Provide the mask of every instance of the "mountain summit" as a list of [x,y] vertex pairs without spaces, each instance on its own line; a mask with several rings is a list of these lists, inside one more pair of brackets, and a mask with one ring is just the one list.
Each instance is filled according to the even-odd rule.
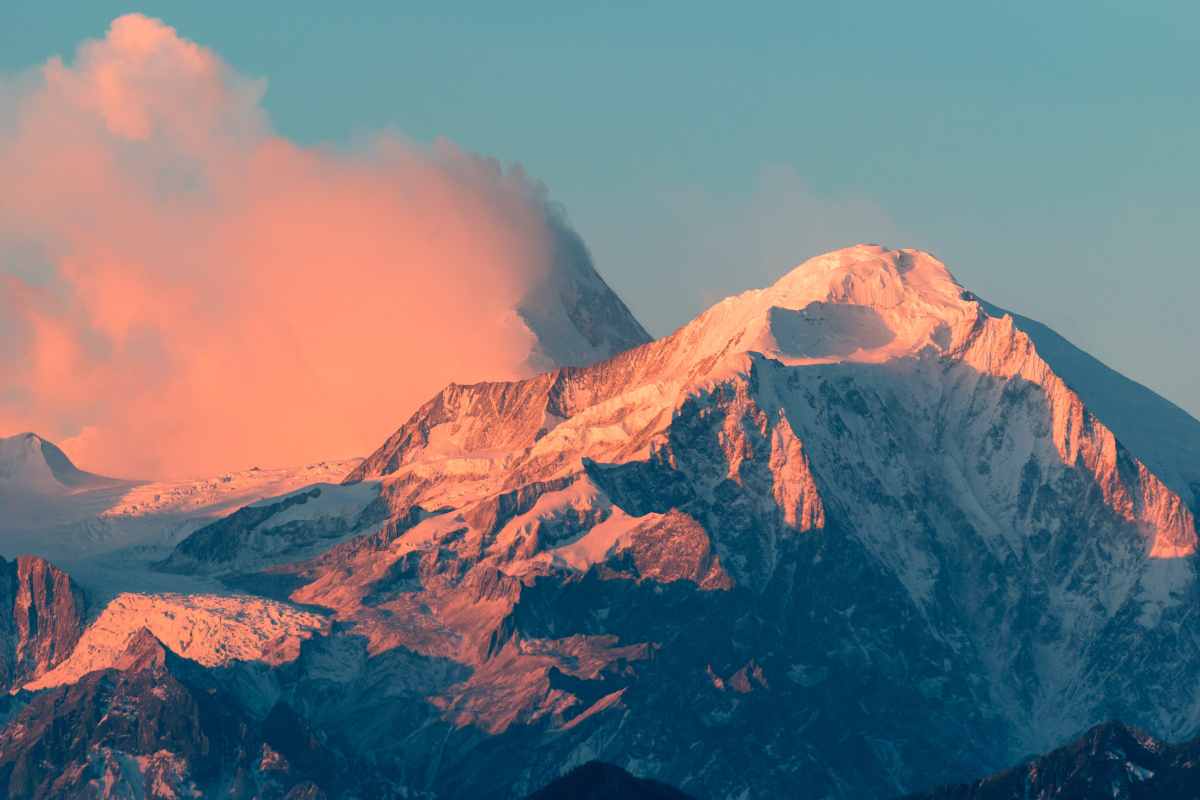
[[875,245],[860,245],[814,258],[797,267],[767,289],[750,291],[721,302],[686,327],[702,333],[706,351],[719,346],[733,353],[759,352],[792,364],[814,364],[841,361],[878,362],[919,353],[928,347],[939,353],[947,351],[957,335],[960,340],[978,315],[978,307],[939,260],[922,251],[904,250],[894,251]]

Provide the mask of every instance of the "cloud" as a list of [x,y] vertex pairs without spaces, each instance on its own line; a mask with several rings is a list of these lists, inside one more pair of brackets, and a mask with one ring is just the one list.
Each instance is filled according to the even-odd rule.
[[84,468],[113,474],[164,477],[204,474],[255,463],[288,464],[364,453],[376,445],[419,403],[450,380],[505,378],[529,373],[538,342],[514,310],[522,298],[550,284],[565,260],[588,256],[548,204],[543,189],[520,172],[442,142],[426,148],[387,134],[352,153],[300,147],[273,132],[260,103],[264,88],[157,20],[134,14],[116,19],[103,39],[82,43],[70,64],[54,58],[33,72],[0,80],[0,295],[0,433],[33,430],[59,442]]

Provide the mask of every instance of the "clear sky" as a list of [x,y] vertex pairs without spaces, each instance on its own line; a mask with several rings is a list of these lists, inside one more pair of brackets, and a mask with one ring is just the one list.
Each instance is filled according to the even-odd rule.
[[0,70],[10,72],[73,53],[80,40],[102,36],[112,18],[133,10],[160,18],[227,60],[239,73],[266,78],[265,106],[277,131],[296,142],[344,147],[382,128],[425,142],[439,137],[523,167],[546,185],[593,250],[598,268],[654,333],[664,334],[722,295],[763,284],[819,251],[863,240],[930,249],[968,286],[992,302],[1046,322],[1099,358],[1200,416],[1200,275],[1194,242],[1200,229],[1200,79],[1200,5],[1190,2],[712,3],[603,3],[582,11],[567,3],[218,3],[78,0],[66,6],[9,0],[0,11]]

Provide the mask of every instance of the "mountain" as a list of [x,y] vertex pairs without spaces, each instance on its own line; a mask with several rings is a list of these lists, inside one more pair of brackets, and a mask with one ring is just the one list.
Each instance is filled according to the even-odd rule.
[[1200,739],[1176,746],[1160,742],[1142,731],[1116,722],[1109,722],[1095,726],[1079,739],[1048,754],[1030,759],[1019,766],[971,783],[942,787],[926,793],[910,796],[907,800],[1023,800],[1027,798],[1071,798],[1075,800],[1190,800],[1200,796]]
[[528,800],[606,800],[610,798],[625,798],[629,800],[687,800],[688,796],[663,784],[634,777],[622,769],[597,761],[593,761],[575,768],[547,786],[530,795]]
[[527,364],[536,371],[568,365],[580,366],[593,363],[649,341],[651,338],[620,298],[594,269],[591,257],[582,239],[565,225],[555,225],[555,246],[559,253],[556,267],[529,289],[514,310],[534,337],[535,345]]
[[[175,545],[195,531],[246,506],[302,490],[303,500],[328,487],[326,499],[306,506],[311,515],[341,494],[353,498],[363,496],[367,487],[346,490],[336,485],[361,459],[322,462],[293,468],[251,469],[191,480],[156,482],[115,480],[92,475],[75,467],[57,446],[30,433],[0,440],[0,556],[15,557],[27,554],[43,557],[68,570],[77,583],[98,601],[105,601],[127,591],[210,591],[221,587],[215,583],[171,577],[155,570],[153,565],[170,555]],[[263,557],[269,558],[270,543],[284,540],[266,536]],[[336,533],[327,530],[315,538],[324,542]]]
[[[1101,719],[1122,718],[1160,736],[1182,740],[1200,731],[1200,637],[1189,619],[1197,601],[1194,420],[1038,327],[986,305],[928,253],[863,245],[812,258],[769,287],[724,300],[672,334],[591,365],[559,368],[522,381],[447,386],[335,486],[292,487],[191,531],[158,566],[163,579],[208,587],[195,600],[140,594],[112,612],[124,639],[146,607],[166,622],[153,634],[178,656],[199,629],[221,633],[194,657],[253,722],[282,702],[319,737],[416,796],[521,798],[594,759],[704,797],[884,797],[974,778],[1054,747]],[[245,621],[276,620],[280,648],[247,640]],[[58,671],[74,681],[90,667],[118,662],[107,656]]]
[[33,433],[25,433],[0,439],[0,493],[7,494],[26,492],[41,494],[59,494],[98,488],[122,483],[118,480],[89,473],[78,469],[58,447]]

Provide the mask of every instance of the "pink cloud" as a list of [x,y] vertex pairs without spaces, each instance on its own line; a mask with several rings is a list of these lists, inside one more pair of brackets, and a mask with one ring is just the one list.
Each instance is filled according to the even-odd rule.
[[543,190],[521,172],[441,143],[427,148],[385,135],[360,152],[345,153],[300,147],[273,133],[260,105],[264,84],[238,75],[212,53],[154,19],[132,14],[115,20],[104,39],[82,43],[71,64],[55,59],[0,89],[0,217],[0,371],[0,433],[33,430],[59,442],[89,470],[128,475],[166,477],[209,473],[256,463],[285,464],[364,453],[384,438],[413,408],[447,382],[527,375],[539,362],[535,337],[514,309],[524,297],[543,290],[575,250],[562,246],[566,228],[548,207]]

